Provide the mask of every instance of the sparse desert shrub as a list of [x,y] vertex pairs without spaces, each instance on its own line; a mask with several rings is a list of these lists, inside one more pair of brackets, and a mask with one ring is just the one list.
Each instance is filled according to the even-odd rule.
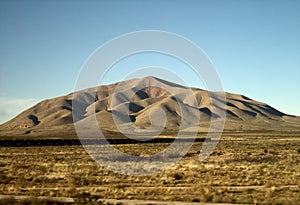
[[191,200],[193,201],[191,202],[199,202],[201,201],[197,198],[195,198]]
[[0,205],[4,205],[13,204],[16,202],[14,198],[12,197],[7,197],[9,198],[0,199]]
[[4,173],[0,173],[0,184],[7,184],[12,180],[11,177],[7,177]]
[[174,173],[172,177],[176,180],[181,180],[183,177],[184,176],[183,173]]
[[207,193],[202,193],[199,198],[200,200],[200,202],[211,202],[213,197],[211,194]]
[[62,203],[51,201],[52,200],[43,199],[39,199],[34,197],[30,198],[20,199],[15,199],[14,197],[11,197],[7,198],[0,200],[0,205],[62,205],[66,203]]

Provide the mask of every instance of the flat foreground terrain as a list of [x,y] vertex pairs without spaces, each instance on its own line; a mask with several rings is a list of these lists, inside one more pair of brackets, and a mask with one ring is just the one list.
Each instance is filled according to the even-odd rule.
[[[0,147],[0,195],[35,196],[40,198],[21,200],[17,203],[39,203],[50,197],[68,197],[73,198],[76,204],[126,204],[131,202],[138,204],[143,202],[137,200],[150,200],[148,204],[154,204],[154,201],[172,203],[169,201],[185,202],[244,203],[251,204],[255,203],[272,204],[300,204],[300,137],[294,137],[242,136],[228,137],[222,138],[212,155],[204,163],[198,160],[202,142],[195,142],[187,154],[174,166],[160,173],[141,177],[116,174],[103,167],[92,159],[85,151],[83,147],[78,145],[70,146],[42,146],[20,147]],[[145,156],[155,153],[167,147],[169,143],[157,143],[153,144],[123,144],[113,145],[125,153]],[[14,203],[12,198],[1,198],[0,204]],[[111,199],[123,199],[115,201]]]

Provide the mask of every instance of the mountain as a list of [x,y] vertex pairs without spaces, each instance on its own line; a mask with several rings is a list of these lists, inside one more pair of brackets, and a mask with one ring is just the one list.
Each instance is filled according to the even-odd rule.
[[[183,128],[187,132],[190,130],[207,131],[211,122],[217,121],[222,121],[225,113],[226,115],[225,131],[274,130],[300,130],[300,117],[293,116],[283,113],[264,103],[253,100],[245,96],[231,93],[210,92],[196,88],[190,88],[160,79],[155,77],[151,76],[139,79],[133,79],[112,84],[100,86],[79,91],[63,96],[42,101],[29,109],[23,112],[16,117],[0,126],[0,136],[12,136],[67,137],[76,136],[74,125],[79,125],[88,129],[90,124],[96,121],[103,132],[113,135],[118,133],[120,129],[130,132],[134,126],[135,131],[140,133],[157,130],[171,133]],[[200,126],[197,120],[200,116]]]

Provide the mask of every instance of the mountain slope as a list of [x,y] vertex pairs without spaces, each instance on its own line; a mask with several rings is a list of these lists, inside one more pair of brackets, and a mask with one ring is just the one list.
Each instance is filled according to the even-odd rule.
[[[225,130],[232,130],[236,131],[249,130],[270,129],[268,130],[298,129],[300,124],[299,117],[291,116],[287,115],[264,103],[256,101],[241,95],[226,93],[226,101],[220,93],[214,93],[195,88],[189,88],[157,78],[151,76],[140,79],[133,79],[109,85],[100,86],[93,88],[87,89],[59,97],[42,101],[29,109],[23,112],[16,117],[0,126],[0,136],[8,136],[28,135],[45,137],[50,136],[76,136],[73,123],[89,124],[91,120],[96,118],[99,125],[104,132],[117,132],[120,127],[126,129],[134,125],[138,129],[146,129],[152,126],[154,130],[159,127],[167,131],[174,132],[178,131],[180,125],[186,128],[198,126],[199,131],[207,131],[211,120],[217,120],[222,118],[223,113],[226,113],[226,121]],[[161,125],[161,118],[166,119],[165,126]],[[196,122],[200,115],[200,127]],[[73,119],[72,110],[76,109]],[[149,116],[153,116],[152,123]],[[113,114],[116,119],[113,119]],[[153,115],[155,113],[160,115]]]

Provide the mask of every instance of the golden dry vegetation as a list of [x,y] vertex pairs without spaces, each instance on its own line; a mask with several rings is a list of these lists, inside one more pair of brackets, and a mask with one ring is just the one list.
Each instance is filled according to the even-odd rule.
[[[232,203],[251,204],[300,204],[300,138],[280,137],[273,138],[266,136],[261,137],[253,136],[247,137],[223,137],[212,155],[204,163],[198,160],[202,142],[196,142],[185,156],[174,166],[160,173],[147,176],[130,176],[113,173],[96,162],[87,154],[82,146],[43,146],[21,147],[0,147],[0,195],[19,195],[57,197],[72,197],[76,204],[108,204],[113,202],[105,202],[105,199],[132,199],[161,201],[196,202]],[[169,145],[165,143],[155,144],[133,144],[113,145],[120,150],[130,154],[141,155],[154,154]],[[42,202],[35,200],[19,202],[26,204],[38,204]],[[0,203],[17,203],[10,199],[3,199]]]

